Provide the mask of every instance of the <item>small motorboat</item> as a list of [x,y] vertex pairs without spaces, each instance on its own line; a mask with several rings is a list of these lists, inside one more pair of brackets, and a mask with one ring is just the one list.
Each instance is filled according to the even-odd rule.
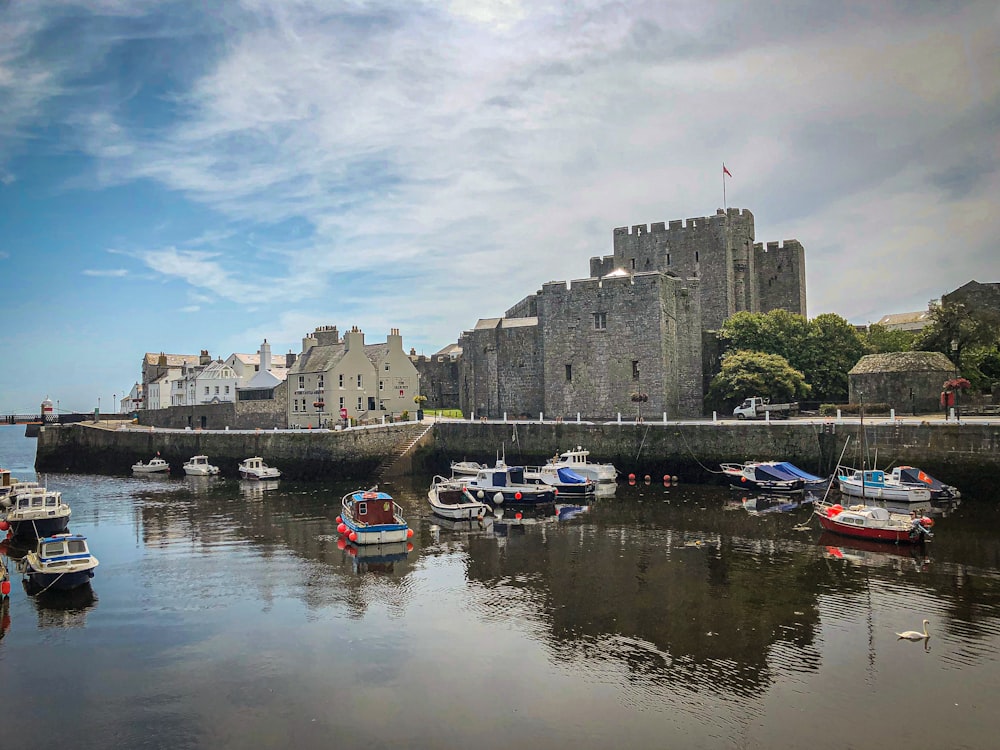
[[239,464],[239,472],[241,477],[245,479],[259,480],[278,479],[281,475],[280,471],[274,467],[267,466],[261,457],[249,457]]
[[837,473],[837,482],[841,493],[848,496],[868,499],[910,503],[929,502],[931,498],[931,492],[927,484],[913,485],[895,481],[882,470],[856,470],[842,467]]
[[4,499],[5,506],[0,507],[0,531],[10,530],[12,536],[31,539],[66,532],[72,511],[70,506],[62,501],[60,492],[47,490],[43,487],[33,487]]
[[944,483],[916,467],[908,466],[900,466],[892,469],[888,479],[905,486],[910,486],[929,489],[932,501],[957,500],[961,498],[961,492],[955,487]]
[[458,462],[454,461],[450,464],[453,476],[475,476],[481,470],[489,468],[486,464],[482,464],[471,461],[462,461]]
[[511,467],[498,463],[496,467],[480,470],[474,477],[455,477],[456,480],[461,481],[474,498],[494,506],[503,505],[521,505],[526,506],[551,505],[555,503],[558,492],[555,488],[542,484],[530,484],[525,481],[523,467]]
[[433,478],[428,493],[428,500],[434,514],[439,517],[457,520],[466,519],[477,519],[486,515],[490,510],[488,505],[478,500],[470,494],[462,480],[451,478],[446,478],[439,475]]
[[566,451],[549,460],[545,465],[546,469],[570,468],[578,474],[595,482],[616,482],[618,474],[617,469],[611,464],[597,464],[589,461],[589,452],[578,445],[575,450]]
[[573,470],[567,467],[554,468],[549,466],[524,468],[524,479],[527,483],[545,485],[557,489],[560,496],[565,497],[582,497],[586,498],[595,496],[597,483]]
[[342,498],[341,514],[337,518],[337,531],[351,542],[358,545],[405,542],[413,536],[413,530],[409,528],[402,514],[402,509],[388,493],[380,491],[376,487],[368,490],[357,490],[349,493]]
[[157,455],[147,463],[141,461],[131,466],[133,473],[144,474],[165,473],[169,473],[169,463]]
[[63,590],[72,590],[87,583],[94,577],[94,570],[99,564],[97,558],[90,553],[86,537],[78,534],[63,533],[40,538],[35,550],[27,552],[24,559],[25,573],[29,586],[39,593],[50,589]]
[[721,463],[722,472],[731,487],[753,492],[776,493],[791,493],[802,492],[805,487],[805,479],[787,470],[776,462],[758,462],[754,461],[743,463]]
[[933,519],[925,516],[893,512],[884,507],[857,505],[845,508],[839,504],[818,503],[813,507],[823,529],[842,535],[865,539],[896,543],[922,543],[932,538]]
[[219,467],[210,464],[207,456],[201,455],[195,455],[182,465],[186,475],[193,476],[211,476],[219,474]]

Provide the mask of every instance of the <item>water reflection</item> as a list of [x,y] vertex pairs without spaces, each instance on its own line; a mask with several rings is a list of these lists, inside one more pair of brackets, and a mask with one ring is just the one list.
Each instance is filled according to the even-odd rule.
[[240,492],[245,499],[260,499],[264,497],[265,493],[276,491],[280,485],[280,480],[276,479],[270,480],[249,480],[239,479],[239,486]]
[[38,628],[81,628],[87,625],[87,615],[96,605],[98,600],[90,582],[68,591],[50,590],[42,592],[33,591],[28,579],[22,579],[22,586],[30,598],[38,615]]

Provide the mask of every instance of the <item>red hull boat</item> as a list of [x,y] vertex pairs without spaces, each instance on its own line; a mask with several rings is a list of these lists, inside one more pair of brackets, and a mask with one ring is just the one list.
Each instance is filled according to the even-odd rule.
[[934,536],[930,531],[933,521],[929,518],[891,512],[885,508],[872,506],[855,506],[845,509],[840,504],[828,505],[816,506],[814,511],[819,518],[821,526],[828,531],[857,538],[899,544],[920,544]]

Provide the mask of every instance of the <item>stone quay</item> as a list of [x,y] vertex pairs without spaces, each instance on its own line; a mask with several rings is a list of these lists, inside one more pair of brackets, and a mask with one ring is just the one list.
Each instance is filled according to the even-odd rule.
[[993,491],[1000,464],[1000,420],[926,421],[912,420],[866,421],[862,429],[856,420],[794,420],[746,422],[719,421],[591,423],[522,421],[517,422],[444,420],[432,423],[400,423],[339,431],[295,430],[225,430],[103,429],[89,424],[46,426],[39,436],[36,464],[37,471],[126,474],[133,463],[159,454],[178,470],[191,455],[206,454],[226,475],[235,476],[239,461],[256,454],[280,468],[286,478],[307,480],[370,479],[405,453],[403,472],[447,472],[451,460],[474,460],[491,464],[501,453],[511,464],[540,464],[560,452],[581,446],[591,451],[591,460],[614,463],[623,474],[661,481],[665,474],[686,482],[702,483],[718,481],[719,463],[749,460],[786,460],[823,476],[833,471],[846,443],[843,464],[860,466],[859,446],[867,445],[869,466],[876,458],[879,468],[911,464],[978,496]]

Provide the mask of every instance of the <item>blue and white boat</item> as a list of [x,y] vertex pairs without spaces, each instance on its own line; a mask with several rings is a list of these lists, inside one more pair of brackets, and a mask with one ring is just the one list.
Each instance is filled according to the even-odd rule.
[[524,479],[527,483],[545,485],[555,488],[561,497],[593,497],[596,493],[596,483],[588,478],[567,467],[542,466],[544,467],[524,467]]
[[887,500],[906,503],[929,502],[931,498],[931,490],[926,484],[915,485],[905,484],[895,481],[882,470],[861,470],[841,467],[837,475],[838,486],[841,493],[848,496],[877,500]]
[[34,487],[25,491],[6,497],[0,510],[0,518],[6,525],[0,525],[0,531],[8,527],[13,537],[36,538],[66,532],[71,514],[71,507],[62,501],[60,492],[48,490],[42,487]]
[[39,593],[50,589],[61,590],[70,590],[89,583],[99,562],[90,552],[85,536],[66,533],[39,538],[36,549],[27,553],[24,559],[24,568],[29,586]]
[[402,514],[402,509],[389,494],[373,488],[369,490],[359,490],[349,493],[342,498],[341,514],[337,519],[337,530],[351,542],[358,545],[405,542],[413,536],[413,531],[408,526]]
[[554,505],[558,490],[545,484],[533,484],[526,482],[524,467],[511,467],[499,462],[495,467],[481,470],[474,476],[470,477],[463,476],[454,478],[463,483],[475,499],[482,501],[491,505],[525,506]]

